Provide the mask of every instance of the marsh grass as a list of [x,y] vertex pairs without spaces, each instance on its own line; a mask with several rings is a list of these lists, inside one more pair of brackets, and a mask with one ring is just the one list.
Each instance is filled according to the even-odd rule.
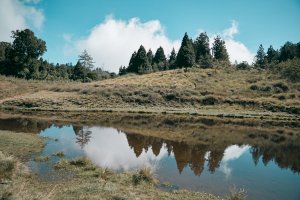
[[228,200],[245,200],[246,198],[246,190],[244,189],[237,189],[237,187],[235,186],[231,188],[230,191],[230,196],[227,197]]
[[137,185],[142,183],[143,182],[147,183],[148,184],[156,185],[158,182],[158,181],[155,176],[151,168],[147,167],[143,167],[135,172],[132,176],[132,181],[134,185]]
[[5,156],[0,150],[0,183],[5,179],[10,179],[12,175],[15,166],[15,162],[14,159],[10,156]]
[[59,170],[60,169],[67,169],[72,170],[82,168],[80,169],[89,170],[94,170],[95,168],[90,160],[85,157],[77,157],[79,158],[75,158],[71,160],[69,160],[63,159],[57,162],[54,167]]
[[16,158],[21,160],[22,161],[27,161],[32,155],[37,154],[38,154],[43,147],[44,145],[44,138],[36,136],[37,135],[22,133],[18,133],[10,131],[4,131],[0,130],[0,151],[1,151],[8,155],[11,155]]
[[61,158],[65,156],[64,152],[60,151],[55,153],[54,152],[53,156],[56,156]]
[[39,162],[44,162],[49,161],[49,156],[38,156],[34,158],[34,161]]

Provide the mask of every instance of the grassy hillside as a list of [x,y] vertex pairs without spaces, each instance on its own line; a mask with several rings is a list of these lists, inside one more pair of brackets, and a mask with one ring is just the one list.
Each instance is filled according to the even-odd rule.
[[259,117],[263,116],[282,117],[297,117],[300,112],[300,83],[296,83],[288,82],[276,75],[265,71],[253,70],[236,70],[231,68],[223,69],[204,69],[192,68],[186,70],[182,69],[160,72],[144,75],[129,75],[102,81],[88,83],[66,82],[28,81],[3,77],[0,77],[0,83],[2,96],[0,98],[1,107],[8,109],[51,110],[70,111],[116,111],[139,112],[186,113],[204,115],[230,116],[233,117]]

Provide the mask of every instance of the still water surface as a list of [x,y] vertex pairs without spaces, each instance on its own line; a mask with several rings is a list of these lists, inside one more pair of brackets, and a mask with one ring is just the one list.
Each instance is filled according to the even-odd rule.
[[[62,177],[54,172],[53,166],[60,158],[51,155],[59,151],[64,151],[66,159],[81,156],[86,156],[97,165],[102,167],[106,167],[112,170],[121,171],[134,170],[146,166],[151,167],[154,171],[160,181],[170,183],[175,188],[185,188],[197,191],[203,191],[212,193],[218,195],[227,195],[233,187],[244,188],[247,192],[247,199],[300,199],[300,177],[299,173],[300,169],[298,165],[300,158],[300,149],[292,149],[297,155],[284,157],[284,151],[291,152],[281,148],[283,155],[279,158],[272,154],[276,150],[265,148],[257,148],[246,143],[242,144],[232,144],[228,146],[223,150],[208,149],[204,144],[192,145],[182,142],[167,141],[159,138],[130,133],[123,132],[115,128],[99,126],[48,125],[46,128],[34,130],[38,135],[49,137],[47,144],[43,150],[42,155],[51,157],[50,161],[46,162],[34,162],[32,159],[28,164],[32,170],[43,178],[57,178]],[[8,126],[14,129],[12,125],[28,127],[28,123],[14,121],[15,119],[4,120],[0,121],[0,129],[7,129]]]

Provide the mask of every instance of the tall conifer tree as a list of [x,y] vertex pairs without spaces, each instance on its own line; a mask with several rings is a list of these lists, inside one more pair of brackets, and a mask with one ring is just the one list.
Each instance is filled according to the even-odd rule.
[[217,36],[214,40],[212,51],[213,51],[213,55],[216,60],[229,62],[229,56],[225,45],[225,41],[222,40],[220,36]]
[[195,54],[193,44],[191,40],[188,36],[186,32],[182,40],[181,46],[178,52],[178,54],[176,60],[176,64],[179,68],[186,67],[192,67],[195,63]]

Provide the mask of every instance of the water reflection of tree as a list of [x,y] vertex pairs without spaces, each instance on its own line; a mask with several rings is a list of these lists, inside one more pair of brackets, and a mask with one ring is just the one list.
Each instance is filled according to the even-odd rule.
[[[223,158],[226,148],[232,144],[223,143],[211,145],[203,143],[204,144],[189,144],[184,142],[170,141],[159,138],[131,133],[126,133],[128,143],[135,153],[138,158],[145,149],[146,152],[150,146],[154,155],[158,156],[163,145],[167,150],[169,156],[172,152],[174,155],[179,173],[182,173],[183,169],[188,165],[195,175],[200,176],[204,169],[206,159],[205,156],[207,152],[211,152],[207,158],[207,165],[208,169],[212,174],[219,167]],[[262,157],[262,161],[266,166],[272,159],[281,168],[288,168],[295,172],[300,172],[300,159],[299,154],[300,146],[293,143],[294,142],[286,143],[285,142],[276,144],[267,142],[261,146],[253,146],[250,150],[253,160],[256,165],[259,161],[259,158]],[[271,136],[265,140],[271,139]]]
[[86,144],[90,141],[92,132],[86,127],[73,127],[74,130],[76,135],[76,143],[80,145],[78,146],[80,146],[82,150]]
[[292,170],[293,172],[298,173],[300,172],[300,156],[299,151],[300,153],[299,145],[295,144],[286,144],[276,145],[272,144],[261,147],[257,146],[253,146],[250,151],[252,153],[253,159],[256,165],[261,157],[264,165],[268,165],[268,163],[272,160],[281,168],[287,168]]
[[50,127],[51,127],[52,123],[50,122],[34,119],[27,118],[29,119],[21,118],[11,118],[7,119],[0,119],[0,129],[3,130],[8,130],[18,132],[22,132],[38,134],[39,133]]
[[205,160],[205,156],[206,152],[211,151],[212,153],[209,159],[209,170],[213,173],[217,167],[219,167],[221,161],[223,156],[223,152],[226,150],[226,145],[219,150],[211,150],[208,145],[201,144],[197,145],[189,145],[186,143],[182,142],[168,141],[153,137],[149,137],[137,134],[126,134],[129,146],[132,148],[136,156],[139,157],[143,151],[143,150],[147,151],[150,146],[154,155],[158,156],[162,147],[165,146],[167,149],[169,156],[173,152],[177,165],[179,173],[181,173],[186,166],[190,166],[191,170],[193,171],[195,175],[200,176],[204,168]]

